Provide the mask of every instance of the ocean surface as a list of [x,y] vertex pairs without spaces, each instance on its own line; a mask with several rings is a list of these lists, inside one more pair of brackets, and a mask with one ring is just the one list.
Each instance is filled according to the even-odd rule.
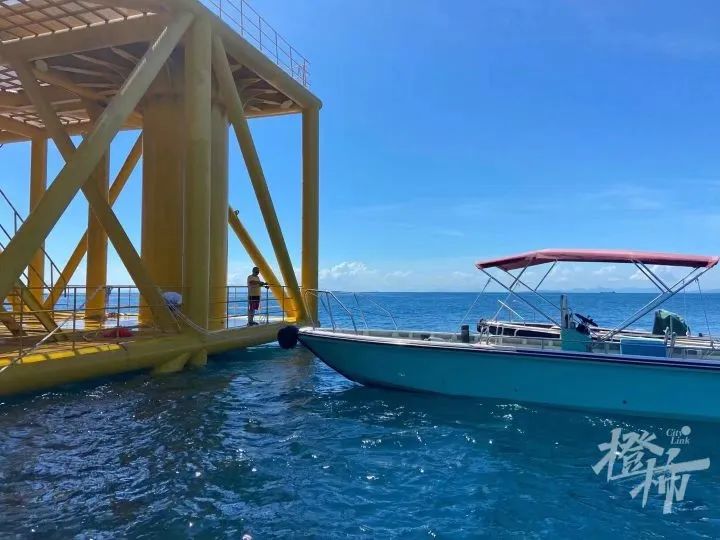
[[[206,369],[158,378],[143,374],[118,377],[0,401],[0,538],[239,538],[245,533],[255,538],[720,538],[720,424],[590,413],[487,400],[463,399],[366,388],[348,382],[301,348],[286,352],[271,344],[214,358]],[[375,294],[359,300],[373,326],[389,320],[375,302],[393,312],[400,327],[456,330],[464,318],[473,327],[479,317],[491,315],[505,297],[498,294],[475,302],[475,294]],[[616,324],[651,298],[650,294],[570,294],[572,307],[605,325]],[[697,294],[680,296],[670,308],[687,317],[694,332],[720,332],[720,295],[704,295],[705,310]],[[674,484],[646,472],[666,464],[670,450],[674,464],[710,459],[708,468],[679,474]],[[615,453],[608,450],[614,429],[627,444]],[[506,303],[522,317],[531,317],[521,300]],[[616,459],[610,481],[602,459]],[[663,506],[669,489],[661,489],[675,487],[667,514]],[[645,318],[632,326],[649,327],[653,320]]]

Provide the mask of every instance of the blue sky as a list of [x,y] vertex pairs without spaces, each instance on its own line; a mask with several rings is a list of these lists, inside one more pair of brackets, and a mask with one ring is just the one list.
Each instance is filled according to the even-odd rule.
[[[257,0],[252,5],[311,61],[311,89],[325,102],[321,115],[321,285],[333,288],[371,290],[475,290],[484,282],[471,264],[478,259],[547,247],[606,247],[716,254],[720,229],[720,39],[717,35],[720,5],[711,1],[678,2],[528,0],[343,2],[328,0],[284,2]],[[300,124],[298,116],[252,121],[251,126],[294,260],[299,264]],[[628,268],[611,265],[584,268],[569,264],[549,277],[549,287],[648,287]],[[271,252],[235,142],[231,137],[231,200],[267,254]],[[0,150],[4,171],[0,183],[24,209],[27,205],[27,146],[14,144]],[[51,253],[63,262],[77,239],[86,204],[79,198],[53,231]],[[139,176],[135,174],[115,208],[139,247]],[[231,236],[230,280],[242,282],[251,263]],[[135,135],[122,133],[115,142],[112,169],[116,171]],[[110,272],[112,281],[128,281],[117,261]],[[709,275],[706,285],[720,288],[720,277]],[[61,165],[55,153],[50,175]]]

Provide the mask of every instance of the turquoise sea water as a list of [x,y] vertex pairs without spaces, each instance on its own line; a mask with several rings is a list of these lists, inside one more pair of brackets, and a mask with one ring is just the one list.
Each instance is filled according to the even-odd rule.
[[[223,355],[203,370],[160,378],[143,375],[126,376],[2,401],[0,405],[0,537],[83,538],[237,538],[246,532],[256,539],[297,537],[334,538],[607,538],[720,538],[720,424],[584,413],[510,403],[415,394],[360,387],[343,379],[302,349],[287,351],[269,346]],[[605,471],[596,475],[592,468],[604,455],[597,446],[608,441],[615,427],[627,432],[650,432],[661,447],[682,449],[675,462],[710,458],[710,469],[691,473],[683,501],[675,502],[670,514],[663,514],[663,495],[651,488],[646,506],[628,493],[642,478],[607,481]],[[395,312],[403,326],[454,330],[475,296],[471,294],[377,294],[372,297]],[[647,300],[647,295],[572,295],[572,304],[606,325],[621,319],[633,302]],[[705,296],[710,320],[720,323],[720,296]],[[686,445],[673,444],[667,431],[691,427]],[[705,324],[703,314],[690,325]],[[690,294],[685,305],[698,300]]]

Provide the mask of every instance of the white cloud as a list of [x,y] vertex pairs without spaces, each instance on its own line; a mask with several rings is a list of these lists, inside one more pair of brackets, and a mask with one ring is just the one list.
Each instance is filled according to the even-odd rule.
[[600,286],[604,286],[612,283],[612,284],[620,282],[625,278],[627,278],[627,274],[621,277],[621,273],[616,265],[612,264],[610,265],[606,265],[596,269],[591,272],[592,275],[597,277],[602,280],[602,283],[599,283]]
[[549,284],[554,283],[563,284],[573,282],[577,280],[576,276],[583,271],[582,266],[574,264],[567,264],[563,265],[556,265],[544,281]]
[[[652,265],[647,267],[654,275],[667,282],[673,282],[678,280],[687,272],[680,268],[667,267],[667,266]],[[638,269],[628,278],[633,281],[651,281],[642,271]]]
[[245,285],[247,277],[251,272],[254,265],[251,261],[247,260],[241,261],[229,261],[228,266],[228,284],[233,285]]
[[344,261],[329,268],[321,269],[319,273],[319,278],[324,280],[327,279],[336,280],[344,277],[353,276],[358,276],[371,274],[375,274],[377,272],[369,268],[365,263],[358,261]]
[[618,266],[614,265],[607,265],[599,268],[593,271],[593,275],[600,276],[606,276],[615,272]]

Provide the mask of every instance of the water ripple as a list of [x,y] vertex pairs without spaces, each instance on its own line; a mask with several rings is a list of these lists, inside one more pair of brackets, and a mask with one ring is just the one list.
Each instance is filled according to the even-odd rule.
[[[511,537],[534,538],[605,536],[652,538],[680,535],[698,538],[720,537],[720,500],[717,468],[693,475],[684,501],[676,505],[674,514],[664,516],[657,496],[644,508],[628,494],[629,486],[606,482],[589,468],[600,458],[596,445],[606,441],[613,426],[662,432],[669,423],[658,420],[599,416],[512,404],[460,399],[360,388],[339,377],[304,351],[283,352],[271,346],[227,355],[203,371],[162,378],[143,376],[126,377],[6,401],[0,405],[0,536],[93,537],[204,537],[237,538],[248,532],[256,538],[281,537]],[[693,424],[693,456],[717,459],[715,424]]]

